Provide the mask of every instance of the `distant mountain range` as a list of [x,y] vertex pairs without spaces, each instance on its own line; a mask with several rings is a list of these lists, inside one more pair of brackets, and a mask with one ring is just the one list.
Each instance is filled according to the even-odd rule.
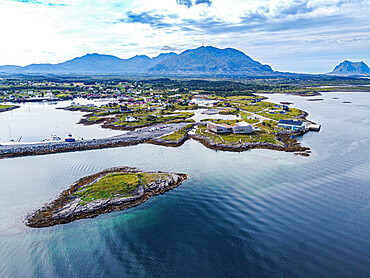
[[370,75],[370,68],[363,62],[353,62],[346,60],[345,60],[335,67],[333,71],[329,74],[336,75]]
[[[24,67],[11,65],[0,66],[0,73],[17,74],[51,74],[56,75],[60,74],[99,75],[126,75],[145,74],[159,76],[173,75],[188,76],[266,76],[289,75],[296,75],[293,73],[274,72],[269,65],[264,65],[259,62],[254,60],[241,51],[231,48],[221,49],[210,46],[187,50],[179,54],[173,52],[167,53],[163,53],[156,57],[151,58],[144,55],[138,55],[128,59],[122,59],[115,56],[94,53],[75,58],[61,63],[53,64],[32,64]],[[370,68],[363,62],[356,62],[344,61],[337,66],[329,75],[370,75]]]
[[209,46],[184,51],[179,55],[163,61],[148,69],[150,73],[160,73],[167,74],[165,73],[180,74],[208,74],[213,75],[217,74],[224,75],[247,75],[274,72],[269,65],[264,65],[252,59],[242,52],[232,48],[220,49]]
[[90,54],[60,63],[56,64],[32,64],[24,67],[18,66],[0,66],[0,72],[17,74],[96,74],[100,75],[117,74],[135,74],[168,75],[258,75],[271,74],[273,71],[270,66],[262,64],[252,59],[242,52],[231,48],[221,49],[214,47],[208,46],[184,51],[180,54],[172,53],[163,53],[158,56],[153,58],[143,55],[133,57],[129,59],[121,59],[112,55]]
[[129,59],[123,59],[110,55],[105,55],[94,53],[95,54],[90,54],[60,63],[56,64],[32,64],[24,67],[14,66],[0,66],[0,72],[13,73],[22,73],[26,74],[31,73],[56,74],[115,74],[138,73],[146,73],[149,68],[167,59],[178,55],[175,53],[171,53],[161,54],[154,58],[150,58],[144,55],[140,56],[135,56]]

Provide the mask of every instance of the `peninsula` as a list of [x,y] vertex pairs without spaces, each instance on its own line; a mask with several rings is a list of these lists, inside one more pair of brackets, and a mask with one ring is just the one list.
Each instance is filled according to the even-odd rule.
[[68,223],[79,219],[90,218],[109,212],[122,210],[139,205],[147,201],[150,197],[164,193],[176,187],[187,179],[188,175],[176,173],[150,172],[143,172],[135,168],[127,167],[113,167],[92,175],[82,178],[71,185],[69,189],[63,191],[57,199],[39,209],[27,216],[25,224],[30,227],[39,228]]
[[0,113],[3,112],[10,111],[18,108],[21,106],[13,105],[6,105],[0,104]]
[[[80,111],[85,113],[79,123],[85,125],[99,125],[104,128],[119,130],[128,130],[129,132],[113,137],[108,138],[76,140],[72,142],[56,141],[33,143],[5,144],[0,145],[0,159],[5,158],[66,152],[115,147],[128,146],[144,143],[175,147],[180,146],[188,139],[193,139],[212,149],[239,152],[257,148],[291,152],[301,155],[308,156],[310,152],[308,147],[302,147],[295,138],[310,130],[313,123],[306,119],[308,113],[287,105],[268,102],[265,97],[254,95],[219,96],[210,94],[170,92],[162,90],[143,92],[139,93],[130,88],[130,95],[126,93],[119,96],[117,100],[98,106],[94,104],[84,105],[74,102],[63,108],[56,108],[71,111]],[[284,125],[284,121],[292,121],[293,124]]]

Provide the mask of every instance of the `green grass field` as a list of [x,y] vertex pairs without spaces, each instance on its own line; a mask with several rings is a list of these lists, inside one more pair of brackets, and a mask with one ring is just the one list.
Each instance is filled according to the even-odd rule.
[[0,103],[0,110],[10,108],[13,106],[11,105],[1,105]]
[[86,120],[89,122],[96,122],[100,121],[104,119],[103,117],[91,116],[93,117],[90,117]]
[[191,124],[190,124],[185,127],[171,134],[163,136],[160,139],[172,141],[177,141],[181,139],[186,135],[188,131],[192,126]]
[[301,111],[298,109],[294,108],[290,108],[289,111],[288,110],[286,114],[280,114],[278,111],[280,110],[275,110],[277,111],[276,114],[272,114],[264,112],[256,114],[261,115],[272,119],[278,121],[284,119],[297,119],[300,114],[301,116]]
[[209,138],[213,141],[217,143],[231,144],[232,145],[242,143],[264,143],[279,144],[273,132],[268,133],[269,128],[272,132],[274,130],[273,127],[270,128],[267,126],[259,132],[254,132],[250,134],[232,134],[234,133],[226,134],[216,134],[212,132],[206,131],[206,126],[201,126],[197,129],[196,133],[202,136],[205,136]]
[[107,175],[98,181],[98,182],[82,187],[78,192],[74,193],[82,199],[79,205],[83,205],[89,202],[96,200],[104,199],[108,199],[112,198],[116,196],[123,197],[130,197],[133,193],[137,187],[137,186],[141,184],[145,185],[154,181],[158,178],[164,177],[168,175],[164,173],[113,173]]
[[[151,115],[147,113],[143,113],[133,112],[122,116],[118,116],[116,121],[115,121],[114,125],[120,126],[124,126],[133,127],[159,123],[173,122],[178,120],[183,121],[190,117],[191,117],[195,114],[193,113],[184,112],[182,113],[177,113],[172,116],[171,114],[163,116],[157,115],[159,116],[151,116]],[[126,116],[131,116],[135,117],[138,121],[131,122],[127,122],[126,120]]]

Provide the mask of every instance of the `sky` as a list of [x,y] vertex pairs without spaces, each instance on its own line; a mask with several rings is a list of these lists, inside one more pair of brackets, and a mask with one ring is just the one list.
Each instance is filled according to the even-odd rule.
[[180,53],[186,49],[197,48],[203,44],[223,48],[231,47],[242,51],[252,58],[264,64],[269,64],[274,70],[307,73],[325,73],[331,71],[335,65],[344,60],[363,61],[370,66],[370,0],[293,0],[289,1],[271,0],[91,0],[0,0],[0,65],[27,65],[33,63],[57,63],[90,53],[110,54],[122,58],[129,58],[135,55],[156,56],[163,52],[172,52]]

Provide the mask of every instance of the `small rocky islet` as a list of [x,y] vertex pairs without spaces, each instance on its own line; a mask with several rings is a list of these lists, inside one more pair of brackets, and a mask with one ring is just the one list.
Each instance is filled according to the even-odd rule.
[[47,227],[71,222],[79,219],[90,218],[109,212],[122,210],[139,205],[147,201],[150,197],[164,193],[176,187],[186,180],[189,175],[178,173],[150,172],[143,172],[138,169],[130,167],[122,166],[107,169],[101,172],[81,178],[60,194],[58,198],[39,209],[29,214],[25,220],[25,224],[30,227],[37,228]]

